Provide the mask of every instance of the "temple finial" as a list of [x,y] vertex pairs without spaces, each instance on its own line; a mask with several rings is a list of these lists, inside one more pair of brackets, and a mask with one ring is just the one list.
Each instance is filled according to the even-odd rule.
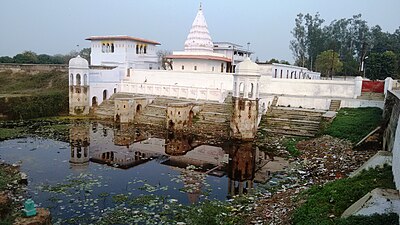
[[200,1],[199,10],[202,10],[202,3]]

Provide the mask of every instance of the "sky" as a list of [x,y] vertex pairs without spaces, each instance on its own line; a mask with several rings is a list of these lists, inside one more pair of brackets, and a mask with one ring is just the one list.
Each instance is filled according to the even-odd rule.
[[[200,1],[186,0],[108,0],[0,0],[0,56],[13,56],[28,49],[39,54],[64,54],[90,46],[90,42],[84,39],[90,36],[99,35],[128,35],[157,41],[161,43],[158,49],[174,51],[183,50],[183,46],[198,9]],[[267,0],[201,0],[204,15],[213,41],[227,41],[239,44],[247,48],[246,43],[250,42],[250,50],[255,52],[253,59],[257,58],[261,61],[273,58],[294,62],[288,43],[293,39],[291,32],[294,26],[294,21],[298,13],[315,15],[317,11],[328,25],[333,19],[349,18],[353,15],[361,13],[363,19],[367,21],[369,26],[380,25],[384,31],[392,33],[400,26],[400,0]]]

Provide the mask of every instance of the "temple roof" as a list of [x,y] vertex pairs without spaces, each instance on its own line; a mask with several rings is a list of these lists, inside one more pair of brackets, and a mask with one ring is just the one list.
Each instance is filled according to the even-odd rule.
[[115,35],[113,36],[92,36],[85,39],[86,40],[91,40],[89,41],[98,40],[124,40],[141,42],[146,43],[157,45],[160,45],[160,43],[156,41],[140,38],[128,36],[126,35]]
[[201,5],[196,16],[192,24],[192,26],[185,42],[185,51],[190,52],[213,52],[213,45],[211,37],[209,33],[207,24],[202,10]]

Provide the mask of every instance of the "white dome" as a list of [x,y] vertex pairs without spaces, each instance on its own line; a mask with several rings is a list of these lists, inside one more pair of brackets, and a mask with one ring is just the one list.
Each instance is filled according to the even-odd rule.
[[245,75],[260,75],[259,70],[259,66],[255,63],[250,60],[251,59],[247,57],[244,61],[237,64],[235,71],[236,74]]
[[85,69],[89,68],[89,64],[87,60],[83,58],[79,55],[77,57],[70,59],[69,64],[69,68],[81,68]]

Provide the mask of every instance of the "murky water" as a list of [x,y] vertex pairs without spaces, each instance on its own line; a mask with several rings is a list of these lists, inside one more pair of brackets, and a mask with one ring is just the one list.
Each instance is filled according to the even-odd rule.
[[258,173],[269,157],[258,150],[250,143],[233,144],[227,143],[220,146],[205,145],[200,142],[192,135],[167,134],[163,137],[158,137],[151,133],[129,126],[109,127],[95,122],[71,125],[69,137],[69,143],[40,138],[27,138],[17,139],[0,142],[0,158],[9,163],[21,163],[21,170],[27,174],[29,178],[28,188],[29,194],[39,206],[50,208],[54,221],[59,222],[63,219],[77,217],[95,217],[121,203],[125,196],[133,196],[156,195],[175,200],[183,204],[192,204],[205,199],[226,199],[234,195],[247,192],[249,188],[253,187],[255,182],[264,182],[267,178],[265,171]]

